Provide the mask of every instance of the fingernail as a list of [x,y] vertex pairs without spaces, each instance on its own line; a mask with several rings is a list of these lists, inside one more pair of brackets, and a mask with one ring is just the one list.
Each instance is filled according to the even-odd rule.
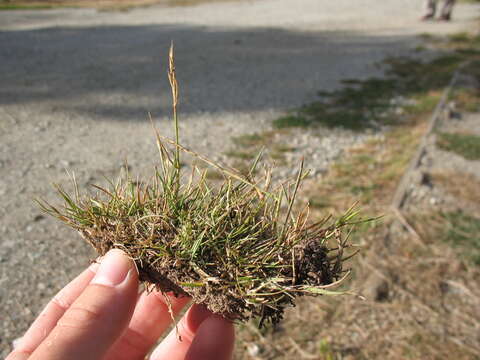
[[21,337],[14,339],[12,342],[12,347],[14,350],[19,348],[20,345],[23,339],[23,337]]
[[94,273],[96,273],[97,272],[100,265],[100,262],[94,261],[96,262],[94,262],[89,266],[89,270],[93,272]]
[[122,283],[125,279],[132,268],[132,264],[130,259],[126,256],[124,252],[118,249],[113,249],[106,254],[101,262],[91,283],[113,287],[118,285]]

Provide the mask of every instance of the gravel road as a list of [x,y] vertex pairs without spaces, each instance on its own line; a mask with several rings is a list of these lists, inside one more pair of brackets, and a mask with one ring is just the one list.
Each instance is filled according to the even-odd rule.
[[[103,176],[116,176],[126,156],[133,172],[144,172],[155,159],[152,133],[145,114],[150,110],[161,130],[170,135],[170,126],[167,120],[170,100],[166,72],[167,49],[173,39],[177,48],[177,64],[182,96],[182,129],[183,143],[216,158],[232,146],[229,137],[270,128],[270,121],[286,110],[314,99],[317,91],[336,89],[343,78],[362,78],[380,73],[374,63],[387,56],[410,54],[419,41],[417,35],[426,32],[445,34],[469,29],[476,17],[479,7],[475,5],[458,5],[452,23],[420,23],[421,0],[257,0],[177,8],[157,6],[124,12],[99,12],[88,9],[0,12],[0,260],[0,356],[6,355],[13,339],[21,335],[47,300],[93,258],[93,254],[78,236],[40,213],[32,199],[38,196],[54,201],[51,182],[67,184],[68,178],[64,169],[74,170],[81,187],[92,182],[101,182]],[[297,148],[315,152],[312,167],[325,166],[345,148],[364,138],[341,130],[319,136],[300,133],[292,141]]]

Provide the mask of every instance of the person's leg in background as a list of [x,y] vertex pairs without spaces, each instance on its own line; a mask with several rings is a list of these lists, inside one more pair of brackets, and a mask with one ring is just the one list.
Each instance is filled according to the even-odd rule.
[[426,0],[426,4],[425,5],[426,11],[425,15],[423,15],[421,19],[424,20],[430,20],[434,18],[436,11],[437,4],[437,0]]
[[456,0],[444,0],[443,8],[442,9],[440,19],[446,21],[450,21],[453,8],[455,4]]

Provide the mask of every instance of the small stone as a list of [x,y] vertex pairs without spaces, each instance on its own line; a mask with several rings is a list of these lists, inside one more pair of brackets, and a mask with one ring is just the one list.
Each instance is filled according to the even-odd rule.
[[326,174],[327,172],[327,168],[325,167],[319,167],[321,168],[317,168],[312,171],[312,175],[315,176],[322,176]]
[[251,357],[256,357],[260,354],[260,350],[261,350],[259,345],[254,343],[250,343],[249,345],[248,343],[247,350],[248,352]]
[[430,188],[434,187],[433,186],[433,184],[431,176],[429,173],[424,172],[421,176],[421,184]]
[[7,239],[3,239],[2,243],[2,247],[5,248],[14,248],[16,244],[15,243],[13,240]]
[[37,285],[37,289],[41,291],[45,290],[46,289],[46,285],[43,283],[38,283]]
[[60,160],[60,164],[62,168],[63,167],[66,168],[71,166],[72,164],[73,163],[67,160]]
[[37,222],[42,220],[46,217],[45,216],[41,214],[37,214],[33,219],[34,222]]
[[365,283],[364,287],[363,294],[368,300],[372,300],[378,302],[383,302],[388,300],[389,296],[389,285],[387,281],[376,274],[372,273]]

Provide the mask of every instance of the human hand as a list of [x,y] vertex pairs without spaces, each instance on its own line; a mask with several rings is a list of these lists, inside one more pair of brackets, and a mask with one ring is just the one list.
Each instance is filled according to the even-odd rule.
[[[171,318],[164,295],[160,292],[144,293],[138,296],[138,275],[133,262],[120,250],[110,250],[99,264],[93,264],[65,287],[50,301],[19,342],[6,360],[115,360],[123,360],[144,359],[162,334],[171,325]],[[211,359],[224,360],[231,359],[234,340],[234,331],[233,324],[219,316],[213,314],[201,305],[192,305],[178,324],[178,333],[174,328],[151,354],[150,360]],[[189,298],[176,298],[172,296],[169,299],[174,315],[178,314],[188,302]]]

